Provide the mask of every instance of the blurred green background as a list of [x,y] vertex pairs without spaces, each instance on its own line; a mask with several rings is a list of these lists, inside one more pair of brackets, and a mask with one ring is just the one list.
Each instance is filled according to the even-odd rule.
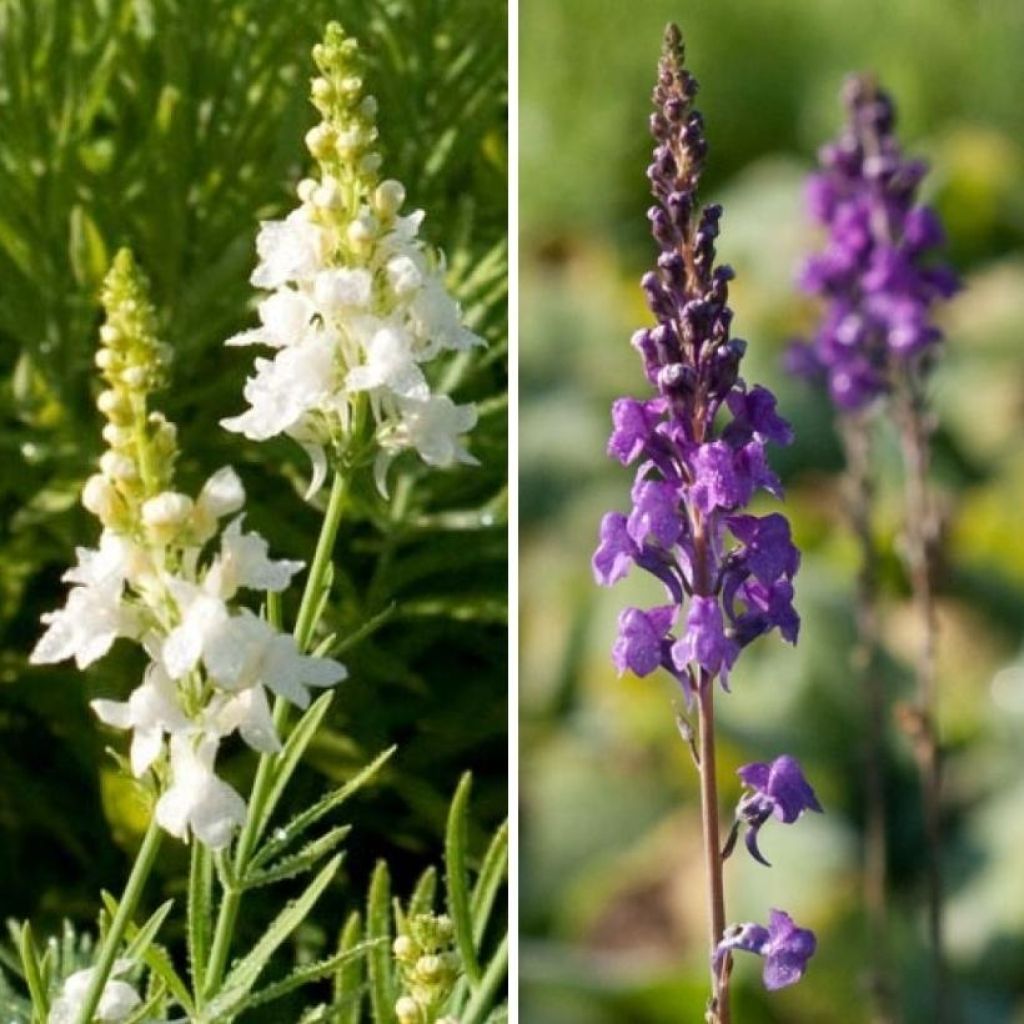
[[[851,1022],[867,1020],[865,937],[858,870],[862,822],[861,699],[848,666],[856,551],[842,523],[841,456],[826,402],[780,373],[783,345],[813,323],[816,308],[793,293],[794,270],[818,238],[801,209],[802,182],[818,146],[839,129],[838,86],[847,71],[874,69],[897,98],[905,147],[933,162],[927,189],[950,227],[952,255],[968,286],[947,311],[948,351],[931,389],[940,419],[935,474],[947,525],[939,584],[942,729],[948,748],[946,787],[948,933],[962,1020],[977,1024],[1024,1021],[1024,761],[1024,547],[1019,526],[1024,494],[1024,109],[1024,6],[1012,0],[758,0],[613,2],[609,0],[523,0],[521,7],[521,496],[522,1001],[528,1024],[689,1024],[701,1020],[705,995],[704,910],[695,774],[672,718],[675,687],[668,679],[616,678],[608,654],[622,605],[658,601],[657,588],[638,578],[601,592],[590,579],[589,560],[602,512],[627,506],[630,477],[604,455],[611,399],[646,388],[628,337],[649,319],[637,281],[653,257],[646,229],[649,97],[664,24],[672,18],[682,25],[712,146],[703,198],[725,203],[720,253],[739,273],[732,289],[736,334],[751,340],[744,376],[773,386],[798,433],[795,446],[775,455],[804,563],[796,584],[804,631],[795,651],[773,638],[753,646],[720,702],[724,800],[736,799],[735,767],[786,750],[802,758],[828,813],[763,833],[770,871],[740,855],[728,863],[729,919],[765,919],[769,907],[782,906],[819,933],[819,951],[801,985],[770,997],[760,988],[760,961],[742,956],[734,976],[738,1022]],[[904,736],[890,726],[886,767],[892,887],[891,959],[908,1021],[927,1021],[921,904],[923,864],[915,771]],[[915,624],[899,559],[899,456],[884,428],[878,440],[880,501],[876,527],[883,549],[885,680],[893,701],[910,697]]]
[[[97,287],[116,248],[130,244],[150,277],[174,358],[171,385],[159,402],[180,428],[179,486],[190,492],[227,461],[238,467],[250,495],[248,520],[280,556],[310,558],[321,514],[301,501],[309,462],[294,443],[249,444],[216,424],[242,408],[241,387],[250,362],[222,348],[222,340],[253,322],[257,294],[248,283],[258,223],[295,206],[294,187],[308,166],[302,137],[317,118],[307,99],[311,49],[332,17],[360,38],[368,60],[367,86],[378,97],[385,173],[405,181],[411,206],[427,210],[423,235],[446,252],[452,282],[473,328],[486,336],[489,347],[440,369],[457,400],[478,402],[482,418],[470,441],[481,467],[430,473],[411,458],[398,465],[389,506],[367,485],[353,495],[339,539],[329,625],[342,635],[394,605],[388,624],[345,654],[352,680],[341,689],[285,816],[393,742],[400,748],[381,785],[352,806],[354,831],[343,876],[302,933],[307,946],[330,942],[346,908],[361,905],[368,871],[378,856],[390,860],[400,893],[427,864],[438,862],[447,806],[462,770],[475,771],[476,847],[507,812],[506,689],[507,15],[501,0],[62,0],[0,1],[0,806],[0,916],[32,916],[41,935],[68,916],[80,925],[94,923],[100,887],[120,891],[141,824],[138,806],[103,749],[124,739],[99,728],[86,702],[97,695],[122,696],[135,684],[140,666],[120,649],[82,676],[71,665],[29,669],[25,658],[39,633],[39,615],[64,601],[60,575],[73,559],[73,545],[94,543],[98,526],[78,505],[78,492],[101,450],[93,358],[99,321]],[[183,892],[184,847],[170,846],[150,899]],[[255,932],[288,894],[264,889],[253,896],[242,927]],[[226,749],[226,770],[242,784],[253,761],[241,747]]]

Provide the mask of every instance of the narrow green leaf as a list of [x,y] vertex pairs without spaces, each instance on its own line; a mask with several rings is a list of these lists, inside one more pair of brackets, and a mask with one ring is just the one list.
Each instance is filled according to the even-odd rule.
[[73,273],[77,281],[90,293],[97,290],[109,266],[109,257],[105,243],[97,225],[89,214],[79,203],[72,207],[70,215],[68,253]]
[[187,951],[190,975],[196,992],[200,991],[202,978],[209,959],[212,930],[213,901],[212,894],[213,870],[211,853],[205,845],[197,841],[192,843],[187,904]]
[[426,914],[433,911],[437,888],[438,877],[436,867],[430,866],[422,874],[415,887],[408,903],[407,916],[414,917]]
[[322,870],[298,898],[285,906],[250,952],[235,964],[228,974],[220,993],[207,1007],[207,1017],[212,1020],[229,1014],[247,995],[274,953],[305,919],[336,873],[342,859],[340,855],[333,858]]
[[147,1024],[154,1019],[156,1013],[162,1006],[167,990],[166,985],[161,981],[157,985],[148,999],[124,1020],[124,1024]]
[[261,836],[265,830],[280,798],[289,781],[325,716],[333,698],[333,692],[329,691],[321,695],[304,713],[288,737],[281,752],[275,758],[272,768],[272,781],[268,795],[261,808],[256,827],[256,837]]
[[367,958],[372,1013],[375,1024],[395,1024],[394,1002],[396,998],[391,970],[390,887],[390,877],[386,863],[379,860],[372,877],[368,899],[366,935],[369,941],[382,943],[372,949]]
[[[360,958],[355,960],[346,960],[341,963],[334,976],[332,1005],[337,1008],[337,1024],[361,1024],[363,996],[362,989],[365,973],[365,960]],[[361,915],[355,910],[349,917],[341,933],[339,941],[339,952],[344,953],[356,947],[363,938]]]
[[366,942],[344,951],[340,951],[328,958],[297,968],[284,978],[252,994],[234,1009],[233,1013],[240,1013],[272,1001],[290,993],[301,986],[321,979],[333,974],[352,960],[362,960],[367,953],[381,942]]
[[266,869],[248,873],[242,881],[242,889],[250,889],[266,885],[290,878],[310,870],[320,860],[332,852],[347,836],[351,830],[350,826],[344,825],[335,828],[307,844],[297,853],[281,859]]
[[125,958],[134,961],[142,959],[147,949],[153,942],[173,906],[174,900],[168,900],[158,908],[142,926],[136,929],[128,944],[124,954]]
[[508,940],[505,936],[487,967],[479,984],[474,990],[466,1007],[459,1017],[460,1024],[482,1024],[494,1008],[493,1004],[506,977],[508,962]]
[[397,608],[397,603],[393,601],[350,634],[336,643],[330,653],[332,657],[338,657],[356,646],[362,641],[375,632],[393,618]]
[[263,866],[285,849],[307,829],[348,799],[374,778],[383,766],[391,757],[397,748],[392,746],[380,754],[371,762],[363,768],[343,786],[329,793],[314,804],[294,817],[284,826],[274,831],[268,841],[252,860],[251,864],[257,868]]
[[178,1002],[190,1019],[196,1015],[196,1007],[186,984],[174,968],[172,959],[165,948],[156,944],[150,944],[143,956],[143,961],[149,968],[153,974],[163,982],[174,999]]
[[508,821],[497,829],[487,850],[471,896],[471,915],[473,919],[473,928],[475,948],[480,948],[495,899],[506,877],[508,861]]
[[18,947],[24,976],[29,993],[34,1013],[38,1015],[41,1021],[46,1019],[49,1011],[49,1007],[46,989],[43,983],[38,956],[30,924],[26,921],[20,931]]
[[473,777],[467,772],[462,776],[451,805],[445,841],[446,880],[449,913],[453,922],[458,949],[467,978],[474,987],[480,981],[480,970],[476,955],[467,876],[467,826],[468,806]]

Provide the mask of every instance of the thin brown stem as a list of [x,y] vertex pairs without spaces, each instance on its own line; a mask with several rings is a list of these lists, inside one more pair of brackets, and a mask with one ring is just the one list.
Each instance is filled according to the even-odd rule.
[[872,498],[870,424],[866,416],[842,416],[840,423],[846,462],[847,515],[858,544],[859,556],[855,605],[857,636],[851,659],[854,672],[864,698],[863,765],[865,789],[865,831],[863,853],[863,887],[869,945],[871,1017],[874,1024],[889,1024],[893,1021],[892,990],[887,951],[887,843],[884,765],[885,694],[879,664],[877,553],[871,526]]
[[934,1020],[941,1024],[949,1019],[943,933],[943,902],[941,804],[941,752],[937,726],[936,648],[937,628],[931,566],[936,527],[929,491],[929,429],[919,381],[912,369],[900,374],[897,398],[900,434],[905,468],[906,558],[921,631],[920,644],[915,662],[917,689],[916,707],[906,718],[906,726],[912,740],[920,778],[926,845],[928,925],[934,984]]
[[[707,888],[709,936],[709,959],[713,962],[715,950],[723,935],[725,927],[725,909],[716,770],[714,723],[714,680],[702,671],[700,679],[698,706],[700,762],[699,766],[702,822]],[[708,1018],[711,1024],[730,1024],[729,967],[727,963],[720,973],[712,968],[713,1004]]]

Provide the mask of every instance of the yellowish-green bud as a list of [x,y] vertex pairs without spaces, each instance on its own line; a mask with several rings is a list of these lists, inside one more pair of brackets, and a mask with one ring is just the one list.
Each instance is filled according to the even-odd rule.
[[99,394],[96,404],[100,412],[112,422],[122,425],[130,422],[132,417],[132,409],[130,401],[125,395],[115,389],[106,389]]
[[424,1019],[419,1005],[415,1000],[408,996],[404,996],[399,998],[395,1005],[395,1012],[400,1024],[420,1024]]
[[396,959],[406,961],[415,961],[418,956],[419,951],[416,945],[411,938],[405,935],[399,935],[393,943],[393,953]]
[[118,525],[124,514],[124,504],[113,483],[101,474],[94,474],[85,483],[81,498],[83,506],[106,526],[111,527]]
[[370,226],[364,219],[360,218],[355,220],[350,223],[346,231],[346,236],[349,243],[355,248],[360,248],[369,244],[373,241],[374,233]]
[[325,104],[330,102],[334,96],[334,89],[330,82],[324,77],[318,77],[312,80],[311,87],[311,93],[313,100],[319,104]]
[[132,458],[117,451],[109,450],[102,455],[100,461],[100,469],[107,478],[113,481],[132,481],[138,479],[138,467]]
[[396,216],[405,201],[406,194],[404,186],[398,181],[390,179],[383,182],[376,188],[373,198],[373,207],[382,219],[389,220]]
[[321,123],[310,129],[305,136],[305,141],[311,155],[318,160],[325,160],[331,155],[336,143],[336,133],[329,125]]
[[190,521],[194,506],[192,499],[181,493],[166,491],[147,500],[142,506],[141,511],[142,521],[153,540],[159,543],[166,543],[175,537]]

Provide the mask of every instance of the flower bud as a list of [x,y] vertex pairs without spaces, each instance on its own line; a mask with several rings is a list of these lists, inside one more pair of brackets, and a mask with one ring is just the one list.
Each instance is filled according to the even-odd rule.
[[333,98],[334,92],[332,85],[326,78],[318,77],[311,82],[311,94],[314,101],[318,103],[326,104]]
[[101,434],[102,438],[110,447],[117,448],[126,446],[131,442],[132,436],[131,430],[125,427],[113,423],[109,423],[103,426]]
[[199,496],[198,503],[205,513],[220,519],[241,509],[245,501],[245,491],[240,479],[232,467],[226,466],[214,473],[205,483]]
[[100,339],[104,345],[114,347],[123,337],[122,332],[114,325],[110,323],[104,323],[100,328]]
[[121,379],[126,387],[133,390],[139,390],[144,388],[149,378],[149,375],[146,368],[142,366],[133,366],[128,368],[121,374]]
[[130,422],[132,410],[129,403],[124,395],[112,389],[106,389],[99,394],[96,403],[97,407],[101,413],[113,422],[123,424]]
[[374,233],[370,225],[363,219],[358,219],[351,222],[347,228],[346,235],[348,242],[354,247],[359,248],[372,242]]
[[104,476],[100,474],[94,474],[86,482],[83,488],[81,500],[84,507],[99,519],[105,526],[111,525],[119,518],[123,508],[123,502],[114,485]]
[[382,218],[389,219],[396,215],[404,203],[406,194],[404,186],[397,180],[389,179],[379,184],[374,193],[373,200],[374,208]]
[[419,1005],[415,1000],[408,996],[403,996],[395,1003],[395,1012],[400,1024],[420,1024],[422,1017]]
[[143,505],[141,511],[143,523],[155,538],[159,540],[170,539],[190,520],[193,510],[193,502],[188,496],[176,492],[166,491],[147,500]]
[[297,190],[297,195],[301,202],[306,203],[311,202],[314,194],[318,186],[318,182],[310,178],[305,178],[298,183]]
[[334,130],[328,125],[321,123],[310,129],[305,136],[305,141],[311,155],[318,160],[322,160],[330,156],[336,142]]
[[101,370],[106,370],[112,368],[117,361],[117,354],[108,348],[99,348],[94,357],[95,365]]
[[416,973],[425,981],[429,983],[437,980],[444,972],[445,965],[441,957],[434,955],[428,955],[419,958],[416,963],[415,968]]
[[100,469],[107,478],[114,481],[131,481],[138,478],[138,468],[132,458],[117,451],[108,450],[100,458]]
[[395,940],[392,948],[395,958],[401,960],[412,960],[416,958],[418,951],[416,945],[411,938],[405,935],[400,935]]
[[378,104],[376,98],[371,95],[366,95],[360,103],[359,110],[360,114],[367,120],[372,120],[376,117],[378,110]]

